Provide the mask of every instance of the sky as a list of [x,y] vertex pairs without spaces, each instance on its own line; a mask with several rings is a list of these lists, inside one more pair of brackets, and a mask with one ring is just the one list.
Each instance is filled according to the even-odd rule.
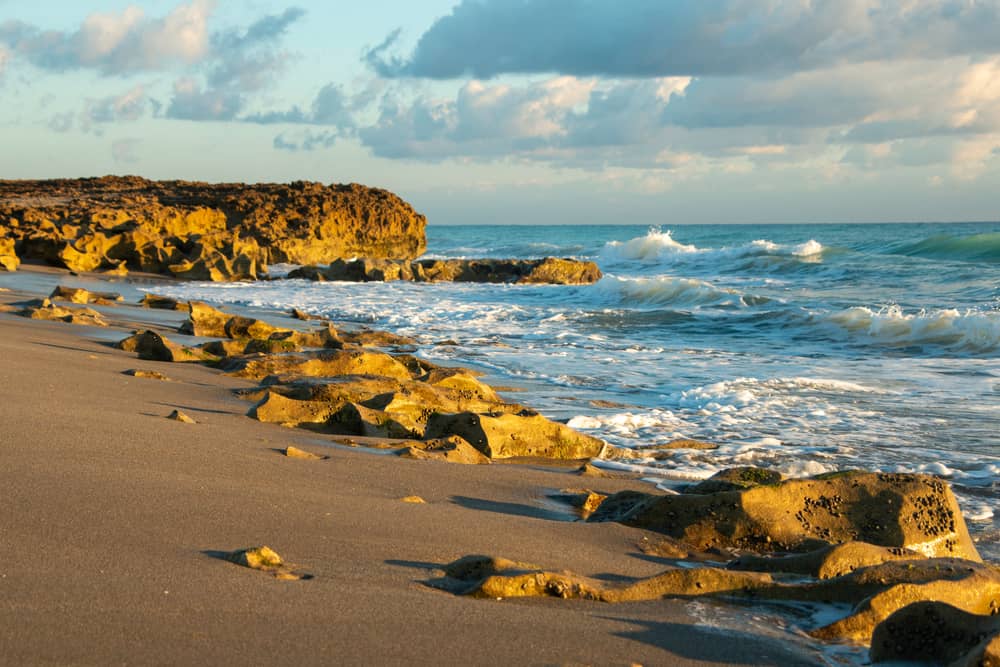
[[0,179],[134,174],[157,179],[257,182],[301,180],[362,183],[397,191],[435,224],[628,224],[976,221],[1000,218],[1000,0],[372,0],[349,2],[250,0],[0,0]]

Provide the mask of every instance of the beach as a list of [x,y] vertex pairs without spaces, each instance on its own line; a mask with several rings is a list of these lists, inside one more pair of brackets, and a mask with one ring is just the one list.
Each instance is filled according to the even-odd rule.
[[[0,403],[5,511],[0,516],[3,539],[0,661],[9,664],[369,663],[392,664],[817,664],[819,647],[703,624],[712,604],[667,600],[609,605],[597,602],[542,600],[485,600],[454,596],[426,586],[438,567],[468,553],[495,554],[596,576],[649,576],[662,570],[662,563],[635,547],[649,532],[614,523],[587,524],[546,509],[541,500],[548,491],[589,485],[606,493],[647,486],[636,480],[582,481],[571,468],[536,465],[457,466],[403,459],[335,446],[309,433],[247,419],[247,406],[228,391],[253,384],[198,365],[141,361],[107,343],[129,334],[132,321],[147,327],[151,312],[131,305],[104,307],[121,323],[110,330],[31,320],[0,313],[0,341],[5,399]],[[312,579],[286,582],[221,560],[218,553],[266,544]],[[3,274],[2,301],[9,303],[43,295],[40,290],[73,279],[63,270],[25,266],[16,274]],[[297,460],[281,455],[289,444],[326,455],[327,460]],[[168,382],[123,375],[134,367],[162,371]],[[189,425],[164,418],[178,408],[198,422]],[[727,614],[750,618],[757,612],[730,608]],[[121,284],[92,283],[114,292]],[[35,294],[18,291],[19,285],[35,286]],[[401,501],[418,494],[426,504]]]

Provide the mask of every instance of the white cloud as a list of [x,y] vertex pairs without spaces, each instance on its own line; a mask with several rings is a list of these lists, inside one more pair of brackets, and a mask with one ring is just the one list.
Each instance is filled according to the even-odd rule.
[[0,42],[6,43],[11,51],[40,68],[59,71],[87,68],[95,69],[107,75],[126,74],[135,72],[166,69],[178,63],[196,63],[208,54],[208,22],[215,4],[209,0],[193,0],[188,4],[179,5],[163,18],[148,18],[140,7],[130,6],[118,14],[90,14],[76,31],[66,32],[43,30],[35,26],[15,21],[0,23]]

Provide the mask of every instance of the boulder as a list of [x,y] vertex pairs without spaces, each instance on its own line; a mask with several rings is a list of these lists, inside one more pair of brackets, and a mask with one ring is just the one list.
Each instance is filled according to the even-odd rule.
[[119,349],[130,352],[136,352],[140,359],[171,362],[218,362],[217,357],[200,348],[193,348],[176,344],[158,333],[148,330],[140,330],[129,337],[120,341],[115,345]]
[[490,464],[491,460],[460,437],[454,436],[444,439],[435,439],[423,442],[414,442],[396,452],[401,457],[419,460],[428,460],[459,464],[476,465]]
[[531,267],[527,274],[519,278],[516,282],[524,284],[593,284],[602,278],[602,273],[594,262],[550,257]]
[[76,308],[57,306],[47,298],[28,305],[20,311],[20,315],[32,319],[58,321],[79,325],[106,327],[107,323],[99,312],[89,308]]
[[350,350],[327,351],[286,354],[252,355],[227,359],[221,367],[234,376],[258,380],[270,375],[283,374],[295,374],[305,376],[378,375],[398,379],[410,379],[410,372],[405,366],[388,354],[378,352]]
[[884,547],[908,549],[929,557],[948,556],[980,561],[949,485],[932,476],[859,472],[855,471],[704,495],[687,494],[666,496],[627,491],[610,496],[589,520],[596,521],[615,521],[662,532],[704,550],[712,548],[737,549],[761,552],[811,550],[827,544],[860,541]]
[[465,412],[457,414],[430,414],[425,432],[425,438],[429,439],[459,436],[491,459],[500,459],[520,457],[539,457],[559,459],[587,459],[597,457],[608,447],[603,441],[577,432],[562,424],[551,421],[540,415],[531,413],[490,415]]
[[63,300],[78,304],[120,302],[124,300],[120,294],[108,292],[91,292],[85,289],[68,287],[60,285],[55,288],[49,296],[50,299],[56,299]]
[[180,326],[180,333],[203,337],[226,337],[226,324],[233,316],[199,301],[192,301],[188,303],[189,317],[187,321]]
[[0,270],[9,271],[16,271],[20,264],[20,260],[15,250],[15,239],[6,237],[0,237]]
[[877,626],[873,632],[870,649],[870,656],[873,663],[910,661],[919,663],[949,664],[961,660],[965,662],[980,657],[971,653],[989,640],[1000,638],[1000,616],[987,616],[969,613],[945,603],[933,601],[925,601],[909,605],[895,612]]
[[866,543],[853,541],[839,544],[832,544],[807,553],[776,556],[763,556],[755,554],[744,554],[728,565],[730,569],[750,571],[793,573],[824,579],[839,577],[863,568],[895,560],[915,560],[922,559],[923,555],[911,550],[895,547],[884,547]]
[[186,310],[190,311],[190,304],[186,302],[181,302],[174,298],[147,293],[140,302],[140,305],[147,308],[173,310]]
[[780,483],[783,478],[781,473],[772,470],[754,467],[739,467],[720,471],[708,479],[685,489],[685,493],[706,494],[751,488],[755,486]]

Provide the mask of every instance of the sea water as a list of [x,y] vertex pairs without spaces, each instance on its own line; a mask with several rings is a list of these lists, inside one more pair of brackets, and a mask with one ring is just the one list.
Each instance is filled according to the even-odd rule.
[[710,451],[679,451],[669,460],[606,464],[636,470],[665,490],[737,465],[764,466],[796,478],[846,468],[931,473],[951,482],[984,556],[1000,559],[1000,520],[996,515],[1000,476],[1000,223],[975,224],[807,225],[679,225],[669,229],[632,226],[429,226],[427,258],[527,258],[569,256],[596,261],[606,275],[596,285],[566,286],[386,283],[318,283],[296,280],[227,284],[182,284],[163,291],[179,297],[286,310],[290,307],[413,336],[421,342],[419,355],[436,362],[460,364],[486,371],[489,383],[523,389],[508,397],[619,446],[649,446],[681,438],[706,439],[720,446]]

